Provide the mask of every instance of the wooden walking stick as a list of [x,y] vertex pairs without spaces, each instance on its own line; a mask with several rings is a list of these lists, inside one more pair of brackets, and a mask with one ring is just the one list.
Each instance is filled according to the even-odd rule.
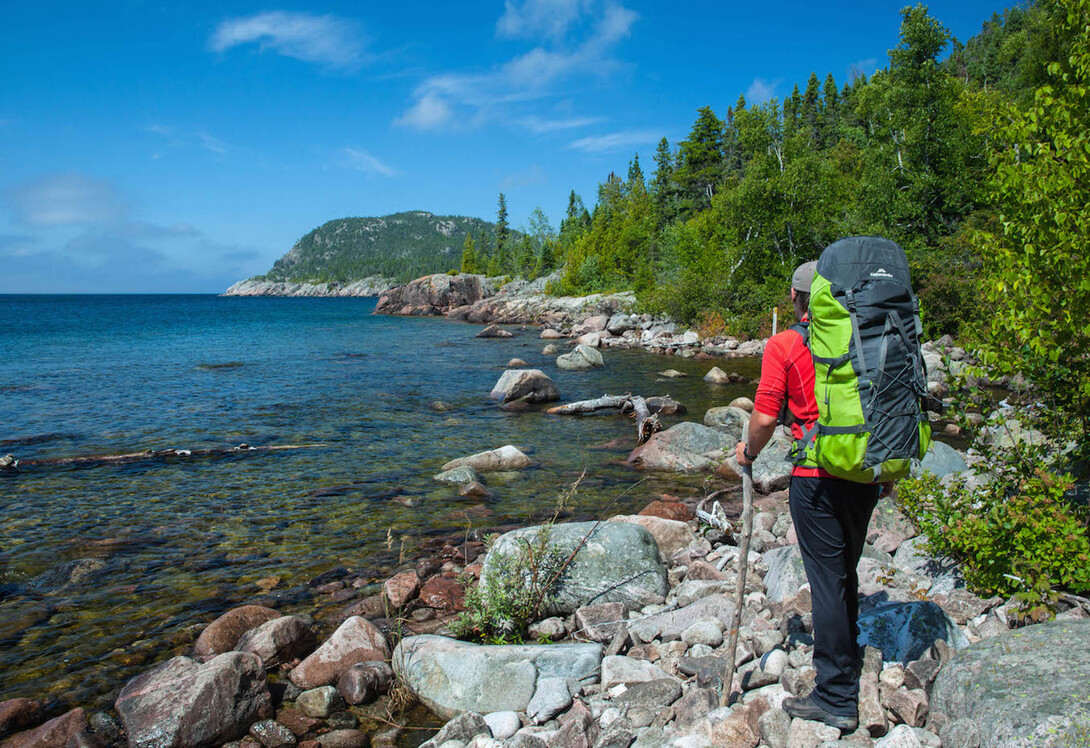
[[744,602],[749,550],[753,523],[753,497],[752,464],[742,465],[743,491],[743,508],[742,517],[743,523],[738,556],[738,569],[735,599],[735,608],[728,641],[728,660],[720,698],[720,706],[728,706],[733,688],[733,679],[736,668],[735,664],[739,632]]

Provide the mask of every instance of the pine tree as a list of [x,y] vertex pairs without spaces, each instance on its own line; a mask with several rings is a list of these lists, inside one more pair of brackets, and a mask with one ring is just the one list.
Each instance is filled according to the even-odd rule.
[[838,139],[838,130],[840,122],[840,109],[839,92],[833,74],[829,73],[825,80],[823,88],[823,98],[821,110],[821,130],[823,138],[822,147],[830,147],[835,145]]
[[674,159],[667,139],[663,137],[659,142],[655,155],[656,169],[652,186],[652,190],[658,225],[661,226],[673,220],[677,215],[677,199],[673,180],[674,172]]
[[724,168],[723,139],[723,124],[708,106],[698,109],[698,117],[691,130],[688,138],[680,143],[679,165],[675,171],[675,178],[679,186],[683,209],[698,210],[708,207],[715,190],[722,180]]
[[819,122],[819,82],[815,72],[811,72],[802,101],[800,112],[799,123],[800,128],[808,137],[812,147],[820,147],[821,137]]
[[794,136],[798,129],[799,121],[799,109],[801,105],[801,98],[798,86],[796,83],[790,97],[786,98],[783,105],[783,111],[784,133],[785,139],[789,139]]
[[465,273],[478,273],[477,262],[475,251],[475,244],[471,235],[467,232],[465,238],[461,262],[460,272]]
[[498,198],[498,206],[496,226],[496,255],[504,256],[510,232],[508,222],[508,214],[505,195],[501,191]]

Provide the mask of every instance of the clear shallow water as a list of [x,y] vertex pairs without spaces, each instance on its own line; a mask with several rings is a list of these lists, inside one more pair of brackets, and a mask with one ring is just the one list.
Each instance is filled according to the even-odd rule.
[[[200,296],[0,297],[0,451],[27,460],[174,448],[193,449],[234,445],[318,445],[299,450],[86,467],[32,468],[0,476],[0,697],[28,696],[84,705],[105,703],[134,673],[186,649],[186,629],[259,594],[255,581],[277,575],[288,590],[332,569],[346,568],[379,582],[430,535],[539,519],[551,515],[558,494],[587,469],[586,478],[569,507],[576,516],[594,516],[645,475],[621,464],[634,444],[633,427],[619,416],[559,417],[538,412],[504,413],[486,398],[508,359],[518,356],[552,376],[566,402],[611,393],[671,394],[690,407],[685,418],[700,421],[704,410],[753,391],[752,385],[714,387],[700,380],[712,364],[631,351],[604,351],[606,368],[589,372],[559,372],[532,328],[509,339],[474,339],[481,327],[433,319],[376,316],[368,299],[285,299]],[[503,481],[491,479],[492,501],[467,500],[431,480],[442,464],[458,456],[513,443],[532,456],[538,466]],[[701,480],[652,476],[610,509],[611,514],[636,509],[664,491],[697,491]],[[756,376],[756,360],[717,362],[726,370]],[[289,594],[279,608],[313,611],[313,601]],[[685,370],[691,378],[656,382],[658,370]],[[451,407],[443,413],[430,407],[438,399]]]

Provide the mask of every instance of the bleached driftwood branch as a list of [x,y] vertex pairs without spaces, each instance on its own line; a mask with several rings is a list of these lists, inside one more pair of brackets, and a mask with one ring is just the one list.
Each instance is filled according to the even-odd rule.
[[583,414],[610,409],[618,409],[622,414],[631,413],[636,420],[637,442],[642,445],[656,432],[663,429],[657,415],[659,411],[678,412],[684,409],[679,403],[668,396],[653,398],[655,408],[651,407],[646,399],[641,396],[628,394],[618,396],[606,394],[598,398],[570,403],[550,408],[545,412],[550,414],[561,415]]

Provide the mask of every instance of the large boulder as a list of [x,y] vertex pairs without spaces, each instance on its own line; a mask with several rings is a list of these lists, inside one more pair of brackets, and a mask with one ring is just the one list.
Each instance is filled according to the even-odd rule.
[[968,646],[968,640],[952,619],[935,603],[927,601],[896,603],[883,605],[861,614],[858,620],[859,644],[874,647],[882,651],[884,661],[907,663],[921,658],[940,638],[956,650]]
[[290,680],[297,686],[305,690],[335,683],[340,675],[357,663],[387,659],[390,653],[389,646],[385,636],[373,623],[359,616],[353,616],[344,621],[329,639],[290,672]]
[[735,444],[741,440],[743,432],[750,417],[749,413],[742,408],[729,406],[711,408],[705,413],[703,421],[704,425],[722,431],[726,436],[727,441]]
[[706,618],[713,618],[725,622],[733,620],[735,607],[732,595],[717,593],[701,598],[686,606],[641,617],[629,617],[629,631],[643,642],[649,642],[656,638],[666,642],[680,639],[683,633],[696,621]]
[[1090,619],[1071,621],[1058,621],[1026,627],[1004,635],[983,640],[956,653],[938,673],[931,694],[931,711],[944,713],[951,720],[970,719],[979,727],[981,748],[1056,748],[1086,744],[1090,731],[1090,709],[1087,705],[1087,684],[1090,680]]
[[808,584],[800,548],[796,543],[769,550],[761,556],[768,569],[764,579],[768,599],[773,602],[780,602],[796,595],[802,586]]
[[[610,602],[621,602],[633,609],[663,600],[668,590],[667,572],[654,538],[644,527],[624,522],[583,522],[523,528],[503,535],[494,544],[484,559],[479,588],[487,599],[490,587],[501,589],[506,585],[520,582],[506,578],[511,575],[512,560],[526,556],[528,543],[539,556],[542,551],[562,560],[571,559],[557,580],[555,589],[546,597],[544,613],[566,615],[585,605]],[[545,548],[540,549],[540,535],[546,532]]]
[[[794,443],[793,437],[786,433],[784,428],[777,426],[768,442],[758,455],[752,466],[753,485],[760,492],[766,494],[785,489],[789,487],[793,464],[787,457]],[[723,465],[724,470],[728,470],[740,479],[742,474],[741,466],[737,462],[734,452],[736,442],[731,445]],[[745,441],[748,436],[748,421],[743,429],[741,440]]]
[[715,470],[723,461],[736,442],[732,442],[720,431],[692,422],[682,422],[664,431],[656,433],[646,442],[635,449],[628,457],[628,462],[644,469],[680,472],[710,472]]
[[902,542],[893,556],[893,564],[898,568],[930,581],[928,588],[929,595],[934,596],[939,594],[948,595],[957,589],[963,589],[966,585],[960,566],[956,561],[948,557],[934,557],[926,550],[927,538],[919,536]]
[[560,398],[559,392],[552,380],[539,369],[510,369],[504,371],[490,393],[490,399],[505,403],[520,399],[531,403],[556,401]]
[[558,368],[568,370],[583,370],[601,367],[605,364],[601,353],[593,347],[580,342],[571,353],[558,356],[556,362]]
[[389,290],[380,297],[375,309],[375,313],[388,314],[444,314],[457,307],[473,304],[493,294],[494,290],[483,276],[468,274],[449,275],[442,273],[423,277]]
[[609,518],[609,521],[623,521],[638,525],[648,530],[654,538],[663,557],[670,558],[675,553],[699,542],[687,522],[640,514],[642,515],[619,515]]
[[76,708],[46,722],[38,727],[15,734],[2,742],[3,748],[65,748],[69,746],[88,745],[90,736],[89,723],[84,709]]
[[187,657],[176,657],[130,680],[120,692],[115,705],[127,732],[129,746],[133,748],[193,748],[221,744],[244,736],[253,722],[272,715],[271,697],[266,684],[263,662],[256,654],[230,651],[201,664]]
[[922,461],[912,467],[912,476],[918,476],[923,473],[928,472],[939,478],[951,473],[958,473],[967,470],[968,466],[964,457],[954,448],[947,444],[937,441],[933,441]]
[[506,445],[499,448],[482,452],[469,456],[455,459],[445,464],[442,468],[442,472],[447,472],[463,467],[470,467],[477,471],[488,472],[514,470],[526,468],[533,464],[532,460],[517,448],[511,445]]
[[404,638],[394,651],[393,668],[398,677],[421,702],[443,719],[449,719],[463,712],[491,713],[505,711],[526,712],[540,681],[549,678],[560,678],[589,684],[597,681],[603,654],[602,645],[594,643],[539,645],[503,645],[481,646],[440,636],[426,635]]

